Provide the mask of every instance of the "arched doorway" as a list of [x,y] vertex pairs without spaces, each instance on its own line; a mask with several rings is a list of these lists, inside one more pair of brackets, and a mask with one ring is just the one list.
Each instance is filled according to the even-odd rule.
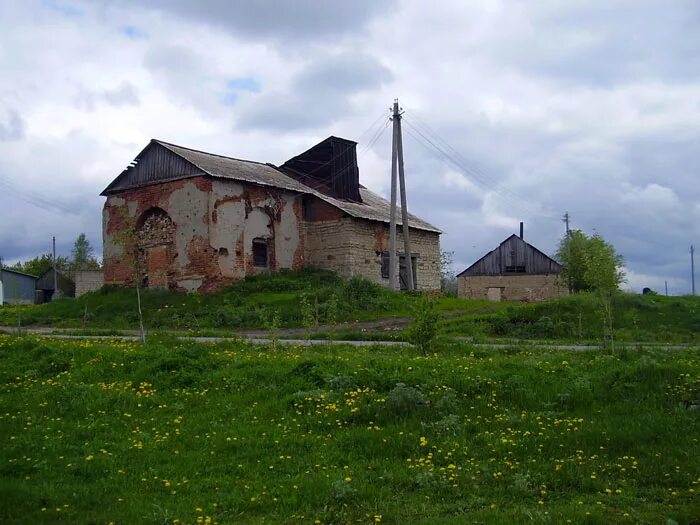
[[173,253],[175,226],[168,214],[163,209],[155,207],[149,209],[142,214],[137,223],[138,255],[139,272],[143,286],[153,288],[166,288],[169,284],[170,267],[173,260]]

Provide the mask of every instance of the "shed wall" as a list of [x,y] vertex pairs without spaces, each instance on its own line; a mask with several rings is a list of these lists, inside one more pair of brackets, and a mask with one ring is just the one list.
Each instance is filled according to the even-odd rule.
[[[496,296],[503,300],[510,301],[533,302],[542,301],[567,296],[568,292],[566,286],[562,286],[558,275],[551,274],[549,275],[528,275],[462,276],[458,277],[458,297],[465,299],[493,300]],[[498,293],[494,294],[492,289],[501,289]],[[492,292],[490,296],[489,292],[490,288]]]
[[0,277],[2,281],[2,290],[0,304],[33,304],[35,301],[35,292],[36,278],[26,275],[15,273],[2,269]]
[[81,271],[76,271],[74,276],[75,284],[75,296],[78,297],[86,293],[100,289],[104,283],[104,274],[102,270],[83,270]]

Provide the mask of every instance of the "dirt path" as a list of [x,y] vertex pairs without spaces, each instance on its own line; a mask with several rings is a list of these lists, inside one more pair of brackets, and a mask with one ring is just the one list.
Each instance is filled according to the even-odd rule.
[[[131,340],[135,341],[140,339],[138,331],[122,331],[122,335],[69,335],[64,333],[72,329],[56,329],[44,327],[25,328],[22,332],[42,337],[56,339]],[[516,340],[512,342],[498,343],[472,343],[472,347],[487,349],[503,349],[521,345],[536,349],[541,349],[571,351],[587,351],[600,349],[600,345],[565,344],[549,343],[538,341]],[[238,337],[220,337],[175,335],[181,339],[205,343],[214,343],[240,340],[240,336],[255,345],[269,345],[273,341],[263,332],[258,332],[259,336],[254,333],[240,333]],[[636,350],[642,348],[662,348],[666,350],[686,350],[697,347],[697,344],[669,344],[650,342],[638,342],[634,343],[626,343],[626,348]],[[375,346],[413,346],[409,343],[400,341],[341,340],[336,340],[332,343],[360,347]],[[278,339],[276,344],[283,345],[312,346],[329,344],[327,340],[323,339],[316,340],[297,339]],[[14,327],[0,327],[0,332],[14,333]]]
[[[339,332],[349,330],[378,333],[389,333],[399,331],[407,327],[410,323],[412,319],[407,317],[396,317],[375,321],[364,321],[344,322],[333,326],[321,324],[315,327],[310,331],[313,333],[326,333],[332,330]],[[302,336],[305,332],[305,328],[288,328],[279,330],[279,335],[283,337],[295,336]],[[266,330],[242,330],[236,332],[247,337],[266,337],[270,332]]]

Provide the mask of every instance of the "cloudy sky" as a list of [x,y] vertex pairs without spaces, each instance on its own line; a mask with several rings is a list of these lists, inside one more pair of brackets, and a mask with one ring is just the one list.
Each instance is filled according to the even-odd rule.
[[560,217],[568,210],[572,227],[601,233],[626,257],[629,289],[647,286],[662,290],[666,279],[671,293],[688,293],[690,288],[689,245],[700,245],[700,3],[696,0],[481,1],[438,1],[312,0],[243,2],[223,0],[198,1],[176,0],[83,2],[67,0],[7,0],[0,3],[0,254],[7,263],[48,251],[55,234],[60,252],[68,254],[73,239],[83,231],[101,252],[101,191],[153,137],[199,149],[278,164],[331,134],[358,140],[361,183],[384,195],[388,192],[390,156],[389,129],[380,134],[393,99],[398,97],[405,110],[404,131],[409,209],[443,229],[442,248],[454,252],[455,270],[460,271],[525,223],[525,238],[550,255],[565,229]]

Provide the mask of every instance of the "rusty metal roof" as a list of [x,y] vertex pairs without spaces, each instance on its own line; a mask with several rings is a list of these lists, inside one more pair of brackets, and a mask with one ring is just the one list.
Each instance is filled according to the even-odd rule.
[[[366,188],[361,186],[360,191],[362,199],[362,203],[334,199],[322,194],[318,195],[322,199],[354,217],[383,222],[390,223],[390,202]],[[408,212],[409,228],[412,228],[441,233],[439,229],[427,222]],[[402,225],[401,214],[401,208],[397,205],[397,217],[396,224]]]
[[156,142],[198,167],[204,172],[214,177],[228,178],[305,193],[308,188],[270,165],[258,162],[238,159],[200,151],[156,140]]

